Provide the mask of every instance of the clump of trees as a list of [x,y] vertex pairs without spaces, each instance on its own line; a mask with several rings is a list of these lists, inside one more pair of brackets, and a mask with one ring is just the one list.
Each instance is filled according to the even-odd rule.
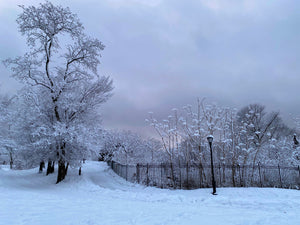
[[48,172],[53,172],[54,161],[58,163],[58,170],[57,183],[65,178],[69,166],[79,166],[82,160],[90,155],[99,148],[101,137],[101,119],[98,108],[111,97],[112,88],[112,80],[108,77],[99,75],[98,70],[100,53],[105,47],[98,39],[87,36],[84,32],[84,28],[76,15],[72,13],[69,9],[54,5],[47,1],[37,6],[20,6],[23,11],[17,18],[18,29],[22,35],[26,37],[27,43],[30,50],[22,56],[4,61],[5,65],[12,70],[12,76],[24,84],[24,88],[11,100],[2,102],[1,111],[5,118],[0,121],[5,124],[1,132],[1,139],[7,141],[6,148],[12,151],[18,151],[18,156],[23,155],[23,162],[29,161],[33,164],[44,161],[48,163]]
[[264,106],[257,104],[251,104],[242,108],[239,110],[227,107],[221,107],[215,104],[208,104],[203,100],[198,100],[196,106],[189,105],[184,107],[180,110],[176,109],[172,109],[172,113],[166,120],[158,121],[151,112],[147,122],[154,128],[160,139],[163,149],[167,156],[166,160],[170,165],[173,172],[173,165],[186,165],[193,164],[201,167],[209,164],[210,157],[208,145],[206,137],[211,134],[215,137],[213,145],[214,149],[214,159],[217,164],[230,165],[233,169],[232,176],[235,176],[234,171],[237,166],[241,166],[250,165],[254,167],[257,163],[269,165],[280,165],[297,166],[300,162],[298,157],[300,150],[293,140],[293,134],[297,135],[297,130],[289,128],[282,120],[278,112],[267,112]]
[[161,148],[161,144],[158,140],[151,138],[144,138],[137,134],[131,131],[125,130],[108,130],[103,133],[102,141],[103,140],[100,150],[99,160],[104,161],[109,161],[113,160],[125,165],[134,165],[138,163],[152,163],[152,164],[160,162],[165,158],[165,154]]

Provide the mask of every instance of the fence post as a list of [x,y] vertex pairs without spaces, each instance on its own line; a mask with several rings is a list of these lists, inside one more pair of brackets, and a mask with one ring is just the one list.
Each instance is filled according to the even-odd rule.
[[147,176],[146,185],[149,186],[149,165],[147,162],[147,167],[146,174]]
[[200,184],[199,188],[203,187],[202,186],[202,165],[200,162],[199,167],[199,186]]
[[126,181],[128,181],[128,164],[126,164]]
[[179,172],[180,180],[180,189],[182,189],[182,178],[181,167],[180,160],[178,165],[179,167],[179,171],[180,173]]
[[245,167],[246,167],[244,163],[242,166],[242,179],[243,187],[247,187],[247,183],[248,185],[246,178],[245,177],[247,176],[246,173],[247,172]]
[[186,181],[187,189],[190,189],[189,178],[189,165],[187,161],[186,166],[186,172],[187,176]]
[[161,188],[163,188],[163,163],[160,164],[161,172]]
[[140,183],[140,175],[139,162],[136,166],[136,177],[137,183]]
[[222,165],[222,172],[223,182],[226,186],[227,179],[226,181],[226,166],[224,162]]
[[231,176],[232,174],[232,181],[233,187],[236,187],[235,180],[235,172],[236,174],[235,166],[236,165],[232,164],[232,169],[231,174],[232,172]]
[[282,180],[281,176],[280,165],[278,164],[279,177],[280,181],[280,186],[282,189]]
[[240,187],[243,187],[241,175],[240,166],[238,163],[237,166],[239,175],[240,185]]
[[260,163],[259,161],[258,166],[259,174],[260,184],[261,188],[263,185],[262,184],[261,171]]
[[219,171],[219,177],[220,187],[222,187],[223,186],[222,181],[221,167],[221,166],[220,162],[218,167]]

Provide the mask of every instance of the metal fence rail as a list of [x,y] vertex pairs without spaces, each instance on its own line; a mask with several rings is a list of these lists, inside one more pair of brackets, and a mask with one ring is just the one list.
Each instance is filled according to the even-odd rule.
[[[111,161],[107,164],[112,168],[114,172],[128,181],[142,184],[148,186],[155,186],[161,188],[184,189],[191,189],[211,187],[211,169],[210,165],[205,165],[185,164],[181,165],[177,164],[149,164],[123,165],[115,161]],[[215,176],[217,187],[276,187],[283,188],[300,189],[300,170],[299,166],[295,167],[278,166],[271,166],[259,164],[254,166],[246,165],[228,165],[220,164],[214,166]]]

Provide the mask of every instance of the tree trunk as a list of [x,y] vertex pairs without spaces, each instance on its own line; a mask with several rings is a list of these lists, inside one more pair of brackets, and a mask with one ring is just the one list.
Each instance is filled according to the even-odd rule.
[[63,160],[59,160],[58,165],[58,171],[57,180],[56,184],[60,182],[65,179],[66,173],[67,173],[68,165],[69,164],[65,165],[65,161]]
[[[65,153],[65,151],[66,143],[63,143],[60,148],[61,150],[61,156],[58,158],[60,158],[58,162],[58,171],[57,180],[56,184],[60,182],[65,179],[66,174],[67,176],[67,172],[69,165],[69,163],[65,164],[66,163],[64,159]],[[58,120],[59,122],[59,117]]]
[[253,180],[255,167],[255,163],[257,158],[257,156],[260,150],[260,148],[257,148],[256,152],[254,156],[253,163],[252,173],[251,178],[251,186],[253,182]]
[[79,176],[81,176],[81,166],[79,169]]
[[175,178],[173,164],[173,160],[171,154],[169,154],[169,159],[171,174],[171,178],[170,176],[172,183],[171,185],[173,186],[174,189],[175,187]]
[[12,152],[9,153],[10,157],[10,169],[14,168],[13,167],[13,157]]
[[39,173],[42,173],[44,168],[45,168],[45,164],[43,160],[42,162],[41,160],[39,168]]
[[54,162],[50,160],[48,162],[46,175],[49,175],[50,173],[54,173],[54,168],[55,162]]
[[51,172],[51,166],[52,162],[50,161],[48,161],[47,167],[46,176],[50,174]]

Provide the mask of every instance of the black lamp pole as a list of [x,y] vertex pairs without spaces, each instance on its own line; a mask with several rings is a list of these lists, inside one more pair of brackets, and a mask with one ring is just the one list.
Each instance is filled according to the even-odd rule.
[[213,136],[211,135],[210,134],[207,138],[210,148],[211,160],[211,166],[212,182],[213,191],[212,194],[215,195],[216,195],[216,184],[214,174],[213,156],[212,149]]

